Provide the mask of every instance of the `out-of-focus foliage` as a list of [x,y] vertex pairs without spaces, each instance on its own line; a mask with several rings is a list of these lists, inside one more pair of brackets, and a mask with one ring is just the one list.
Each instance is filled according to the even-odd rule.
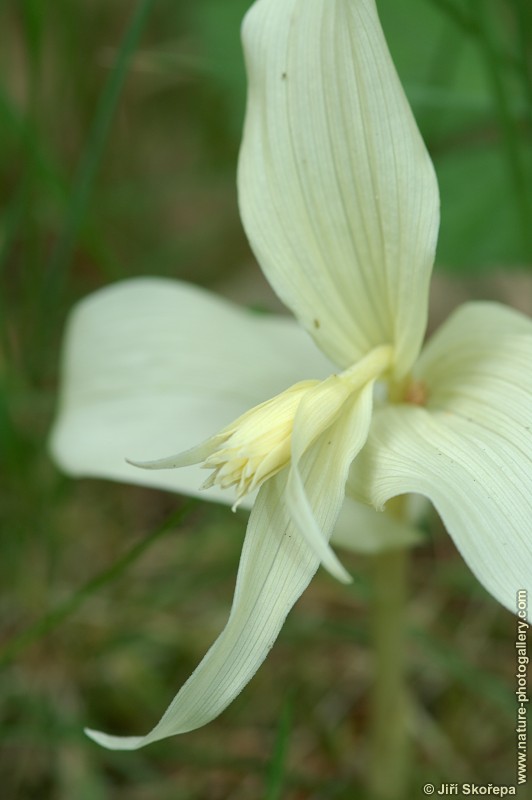
[[529,264],[532,258],[532,61],[532,6],[524,0],[509,2],[474,0],[459,3],[448,0],[408,0],[400,3],[381,3],[381,15],[393,55],[418,121],[434,160],[440,184],[442,208],[442,221],[438,260],[441,266],[466,270],[496,265]]
[[[321,573],[298,605],[264,668],[224,716],[203,730],[129,754],[104,752],[83,737],[83,724],[124,733],[144,732],[203,655],[227,617],[246,517],[215,506],[189,508],[165,534],[159,528],[184,502],[178,497],[96,481],[70,481],[58,474],[46,454],[46,440],[56,401],[60,341],[67,310],[76,299],[110,281],[142,274],[174,276],[219,288],[257,284],[257,273],[238,219],[234,173],[244,107],[245,84],[238,31],[245,0],[141,0],[4,0],[0,5],[0,584],[1,588],[0,794],[8,800],[172,800],[352,798],[364,795],[372,663],[368,634],[369,568],[363,559],[350,558],[355,587],[346,590]],[[472,270],[530,266],[531,77],[532,7],[527,0],[380,0],[379,7],[393,55],[436,164],[442,192],[442,226],[438,263],[459,272],[446,304],[469,296]],[[416,552],[412,569],[411,631],[413,798],[425,781],[473,781],[514,782],[514,623],[471,579],[434,517],[426,521],[431,543]]]

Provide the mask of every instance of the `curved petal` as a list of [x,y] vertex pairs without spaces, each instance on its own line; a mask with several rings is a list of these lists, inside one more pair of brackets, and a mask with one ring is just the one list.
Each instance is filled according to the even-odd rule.
[[[317,554],[322,564],[334,577],[343,582],[350,582],[351,578],[338,559],[314,518],[299,466],[301,458],[319,436],[326,433],[335,420],[342,414],[351,419],[348,436],[340,443],[341,451],[336,457],[341,470],[344,462],[348,465],[352,462],[366,441],[370,424],[373,405],[373,388],[376,380],[389,366],[393,353],[390,347],[378,347],[341,375],[333,375],[305,393],[295,416],[291,442],[291,463],[287,486],[287,503],[297,527]],[[336,469],[331,473],[324,473],[324,483],[337,481]]]
[[531,356],[532,320],[517,311],[497,303],[487,302],[472,302],[460,306],[432,337],[425,347],[414,369],[415,376],[426,384],[428,396],[428,407],[445,409],[451,402],[453,412],[463,411],[465,417],[471,412],[477,416],[484,405],[488,405],[490,416],[497,407],[501,415],[494,429],[504,424],[508,403],[516,406],[508,415],[508,419],[517,418],[526,411],[532,386]]
[[[310,392],[304,397],[295,420],[292,445],[293,460],[289,472],[286,496],[286,502],[298,530],[318,556],[322,565],[337,579],[345,583],[351,582],[351,577],[342,565],[330,546],[313,513],[311,503],[300,468],[301,457],[307,449],[307,438],[312,438],[313,428],[318,429],[316,420],[321,421],[320,432],[321,438],[326,437],[335,418],[344,417],[343,424],[347,426],[346,437],[338,443],[333,469],[323,471],[321,492],[334,497],[337,481],[344,487],[350,465],[366,441],[371,420],[373,381],[361,391],[346,399],[341,386],[333,387],[327,384],[337,376],[333,376]],[[311,434],[306,431],[306,422],[311,417]],[[319,405],[327,407],[327,413],[320,412]],[[333,445],[328,441],[329,449]]]
[[[63,360],[60,408],[51,436],[51,452],[58,465],[69,474],[104,477],[197,495],[206,475],[197,465],[173,471],[148,471],[126,463],[125,458],[148,461],[200,444],[248,409],[303,377],[323,377],[330,372],[330,365],[293,319],[255,315],[194,286],[170,280],[145,278],[115,284],[91,295],[76,307],[68,324]],[[234,492],[212,487],[199,496],[233,504]]]
[[532,321],[521,313],[497,303],[478,302],[463,305],[453,314],[427,344],[415,368],[416,377],[423,381],[427,388],[427,407],[431,410],[451,413],[500,437],[532,458]]
[[515,594],[520,589],[532,590],[532,539],[530,535],[532,510],[532,323],[524,316],[495,304],[472,304],[459,310],[439,332],[420,360],[418,373],[428,384],[428,409],[407,407],[389,408],[376,415],[369,440],[357,468],[364,480],[370,500],[379,507],[394,495],[409,492],[423,493],[432,501],[465,559],[485,587],[506,607],[515,611]]
[[325,353],[337,364],[346,368],[379,344],[393,344],[396,349],[396,372],[406,373],[419,352],[426,324],[428,284],[433,261],[439,218],[437,185],[434,172],[389,55],[373,0],[260,0],[253,5],[244,22],[243,37],[249,81],[248,106],[239,166],[239,198],[244,227],[263,271],[280,298],[289,306]]
[[[189,731],[206,724],[222,712],[252,677],[270,650],[290,609],[306,587],[318,567],[318,559],[296,528],[284,500],[287,477],[286,469],[264,484],[259,493],[251,514],[242,555],[233,606],[227,626],[198,667],[176,696],[156,727],[145,737],[116,737],[93,731],[86,731],[97,742],[111,749],[135,749],[168,736]],[[341,446],[351,435],[354,422],[352,415],[342,415],[331,427],[302,457],[300,467],[313,514],[325,538],[329,537],[342,504],[349,460]]]

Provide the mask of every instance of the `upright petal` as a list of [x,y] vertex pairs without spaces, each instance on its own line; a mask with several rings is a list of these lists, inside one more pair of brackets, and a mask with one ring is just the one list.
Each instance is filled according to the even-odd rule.
[[[117,737],[93,731],[87,732],[95,741],[111,749],[135,749],[168,736],[189,731],[206,724],[222,712],[252,677],[269,652],[289,611],[308,584],[319,564],[319,560],[296,528],[284,500],[287,477],[287,468],[262,486],[251,514],[242,555],[232,611],[226,627],[195,671],[176,696],[156,727],[145,737]],[[358,423],[352,414],[344,414],[314,444],[302,457],[300,467],[314,516],[326,539],[330,536],[342,504],[350,454],[345,445]]]
[[[253,314],[192,285],[161,279],[137,279],[106,287],[80,303],[73,312],[66,334],[63,361],[60,409],[51,436],[51,452],[61,468],[73,475],[95,476],[148,485],[197,495],[206,473],[195,466],[169,471],[148,471],[128,464],[124,459],[150,460],[197,445],[257,404],[302,378],[325,376],[331,370],[327,361],[293,320]],[[213,487],[200,495],[233,504],[234,492]]]
[[419,352],[426,325],[428,287],[439,221],[437,185],[434,172],[391,60],[373,0],[257,0],[244,21],[243,36],[249,80],[248,106],[239,166],[239,198],[244,227],[264,273],[282,300],[288,305],[324,351],[337,364],[345,368],[382,343],[396,345],[396,373],[406,373]]
[[427,383],[427,408],[406,406],[387,409],[376,415],[368,443],[360,458],[357,469],[370,500],[378,507],[395,495],[410,491],[424,494],[432,501],[469,566],[488,590],[506,607],[515,612],[515,596],[519,589],[532,590],[532,322],[522,315],[496,304],[480,303],[462,307],[442,328],[428,346],[416,369],[417,377]]

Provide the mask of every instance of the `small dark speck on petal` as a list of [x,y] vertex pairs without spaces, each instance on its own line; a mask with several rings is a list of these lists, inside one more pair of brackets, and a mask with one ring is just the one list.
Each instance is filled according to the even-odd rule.
[[287,78],[287,72],[283,72],[281,76],[282,80],[286,80]]
[[319,319],[314,319],[313,322],[314,327],[317,329],[321,328],[320,327],[320,323]]

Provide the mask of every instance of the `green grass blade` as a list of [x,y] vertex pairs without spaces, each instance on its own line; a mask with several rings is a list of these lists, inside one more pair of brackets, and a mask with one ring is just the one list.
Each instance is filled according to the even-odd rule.
[[36,75],[41,56],[44,17],[41,10],[39,0],[22,0],[20,10],[24,26],[25,39],[30,60],[33,75]]
[[530,120],[532,117],[532,55],[531,51],[532,35],[532,7],[528,0],[518,0],[516,7],[516,21],[518,34],[519,48],[519,56],[521,63],[521,76],[523,83],[524,91],[528,101],[527,106]]
[[463,9],[458,7],[450,0],[430,0],[452,19],[457,26],[467,35],[474,35],[477,33],[478,29],[474,19],[467,14]]
[[267,776],[264,800],[281,800],[286,777],[286,764],[289,747],[290,735],[292,727],[293,709],[293,702],[291,698],[288,698],[284,705],[278,727],[277,732],[272,759],[268,769]]
[[[492,32],[493,24],[490,12],[483,0],[470,0],[470,15],[450,0],[430,0],[452,19],[464,34],[474,38],[484,61],[487,80],[491,90],[494,110],[497,116],[502,140],[502,152],[505,159],[508,179],[513,191],[516,215],[518,221],[525,258],[532,258],[532,230],[530,226],[532,215],[532,201],[528,184],[526,165],[522,150],[523,146],[519,128],[519,121],[512,109],[512,101],[505,82],[505,72],[509,67],[528,88],[532,85],[528,69],[526,48],[516,46],[517,53],[500,49]],[[525,27],[528,20],[521,7],[520,20],[521,28]]]
[[488,703],[504,717],[509,720],[515,720],[515,709],[512,703],[512,694],[511,689],[507,682],[465,659],[458,650],[426,631],[416,628],[411,628],[410,634],[413,639],[429,656],[432,662],[440,664],[450,676],[469,691],[472,696],[477,696]]
[[526,256],[532,258],[532,235],[530,224],[532,217],[532,210],[524,162],[522,157],[520,135],[517,122],[511,110],[503,77],[501,58],[493,41],[489,18],[479,2],[475,0],[477,12],[476,16],[479,22],[479,45],[485,61],[487,77],[490,83],[494,105],[499,121],[509,177],[513,185],[517,213],[520,221],[522,238]]
[[13,638],[0,652],[0,667],[7,664],[24,649],[54,629],[81,606],[88,598],[120,576],[135,562],[156,542],[164,535],[183,522],[189,512],[197,503],[193,500],[189,500],[185,505],[175,512],[153,532],[135,545],[110,567],[94,577],[70,597],[21,633]]
[[[27,187],[25,182],[23,182],[7,207],[3,215],[0,215],[0,279],[3,279],[11,249],[23,221],[24,207],[27,191]],[[8,347],[7,342],[8,336],[6,325],[7,314],[4,307],[5,301],[2,290],[3,287],[0,284],[0,342],[4,342],[7,353]],[[0,358],[0,369],[2,366],[2,362]]]
[[65,281],[65,276],[90,198],[92,189],[118,103],[127,75],[129,63],[136,48],[147,18],[154,0],[140,0],[128,26],[117,56],[116,61],[103,91],[89,136],[85,152],[81,160],[74,184],[63,231],[58,241],[50,264],[44,289],[45,295],[44,309],[59,296]]

